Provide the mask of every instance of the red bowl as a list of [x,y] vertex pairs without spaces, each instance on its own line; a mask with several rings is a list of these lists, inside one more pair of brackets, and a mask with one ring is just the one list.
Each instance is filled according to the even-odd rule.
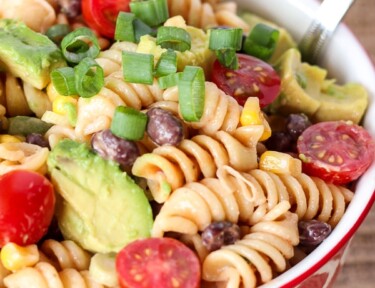
[[[355,195],[339,224],[335,228],[327,239],[316,249],[299,263],[271,281],[261,286],[262,288],[279,287],[332,287],[344,263],[352,238],[368,213],[375,200],[375,162],[355,185]],[[331,78],[336,78],[339,83],[354,82],[362,83],[367,89],[370,95],[370,105],[364,120],[363,125],[375,139],[375,68],[365,50],[356,38],[346,26],[341,24],[336,31],[325,52],[319,64],[328,69]],[[290,31],[297,42],[301,39],[304,32],[310,24],[313,16],[319,5],[317,0],[269,0],[265,1],[259,0],[237,0],[241,10],[252,12],[275,22]]]

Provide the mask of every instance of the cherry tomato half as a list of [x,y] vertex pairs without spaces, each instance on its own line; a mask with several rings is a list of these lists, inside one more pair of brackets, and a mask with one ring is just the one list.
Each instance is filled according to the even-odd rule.
[[126,12],[130,11],[129,4],[130,0],[82,0],[81,4],[82,6],[82,13],[85,21],[90,28],[96,31],[101,35],[109,38],[113,38],[115,30],[117,16],[120,11]]
[[15,170],[5,174],[0,177],[0,248],[9,242],[14,242],[19,245],[24,245],[33,244],[40,240],[47,231],[52,219],[54,213],[55,199],[54,188],[47,178],[40,174],[35,172],[23,170]]
[[227,94],[233,96],[241,106],[245,104],[247,97],[256,96],[259,98],[260,106],[264,107],[271,103],[279,95],[281,79],[271,65],[255,57],[244,54],[237,54],[238,60],[239,68],[235,70],[231,70],[221,65],[217,59],[213,64],[212,77],[212,81],[222,90]]
[[176,287],[183,288],[192,288],[199,287],[201,269],[199,260],[192,250],[179,241],[171,238],[148,238],[134,241],[121,250],[117,256],[116,263],[116,267],[119,277],[120,287],[125,288],[131,287],[134,288],[159,287],[168,288]]
[[329,122],[323,122],[312,125],[305,130],[298,139],[297,143],[297,147],[300,157],[303,161],[303,170],[306,174],[319,177],[328,182],[339,185],[343,185],[357,179],[364,173],[374,160],[375,154],[375,143],[371,136],[363,127],[343,121],[331,121]]

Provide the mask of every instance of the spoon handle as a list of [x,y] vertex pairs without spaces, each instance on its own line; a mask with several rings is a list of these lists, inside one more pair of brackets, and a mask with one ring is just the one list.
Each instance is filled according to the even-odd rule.
[[299,44],[299,48],[301,52],[303,60],[312,63],[316,63],[320,56],[325,46],[334,32],[343,17],[349,9],[355,0],[324,0],[318,10],[316,15],[302,39]]

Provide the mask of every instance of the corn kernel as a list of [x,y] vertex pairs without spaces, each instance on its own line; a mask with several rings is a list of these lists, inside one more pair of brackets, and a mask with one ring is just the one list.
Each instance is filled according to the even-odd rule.
[[256,97],[249,97],[246,102],[243,109],[240,117],[240,121],[242,126],[254,125],[258,125],[262,124],[261,113],[259,103],[259,99]]
[[5,269],[12,271],[16,271],[26,267],[30,267],[35,265],[39,260],[39,251],[36,244],[25,246],[20,246],[14,243],[7,243],[2,249],[0,252],[0,258],[3,265]]
[[23,141],[24,140],[20,137],[7,134],[4,134],[0,135],[0,143],[18,143]]
[[279,152],[275,151],[265,151],[261,156],[259,162],[259,168],[262,170],[272,172],[278,174],[289,174],[295,177],[300,175],[302,172],[302,164],[301,160],[297,159],[286,153]]
[[77,100],[75,97],[67,96],[59,96],[55,98],[52,104],[52,111],[56,113],[61,115],[65,115],[67,114],[67,110],[66,105],[70,103],[74,105],[77,105]]
[[255,125],[263,125],[264,127],[264,132],[260,138],[259,141],[263,141],[267,139],[271,136],[271,130],[270,126],[267,121],[263,115],[263,113],[260,108],[259,101],[260,100],[256,97],[249,97],[246,102],[242,111],[240,118],[240,122],[242,126]]

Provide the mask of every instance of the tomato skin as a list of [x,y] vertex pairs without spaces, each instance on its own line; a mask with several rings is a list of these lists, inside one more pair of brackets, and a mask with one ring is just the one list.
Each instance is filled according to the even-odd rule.
[[375,143],[371,136],[363,127],[343,121],[330,121],[315,124],[307,128],[298,139],[297,144],[297,149],[302,161],[303,172],[309,175],[318,177],[329,183],[340,185],[344,185],[359,178],[364,173],[374,160],[375,156]]
[[9,242],[13,242],[19,245],[26,245],[33,244],[40,240],[46,233],[53,217],[55,204],[55,196],[53,186],[47,178],[40,174],[35,172],[23,170],[15,170],[5,174],[0,177],[0,248]]
[[237,54],[238,58],[239,68],[236,70],[231,70],[221,65],[218,60],[214,61],[212,72],[212,81],[222,90],[227,94],[233,96],[239,104],[243,106],[247,98],[253,96],[258,96],[262,108],[273,102],[280,92],[281,79],[271,65],[255,57],[244,54]]
[[[116,267],[119,278],[120,287],[125,288],[139,288],[156,287],[171,288],[175,287],[184,288],[195,288],[200,286],[201,269],[199,260],[192,250],[179,241],[171,238],[148,238],[134,241],[125,247],[118,253],[116,261]],[[176,281],[178,281],[179,286],[176,286]]]
[[82,0],[81,5],[82,13],[85,21],[90,28],[96,31],[101,35],[105,37],[112,38],[114,37],[117,16],[120,11],[128,12],[130,11],[129,4],[130,0]]

